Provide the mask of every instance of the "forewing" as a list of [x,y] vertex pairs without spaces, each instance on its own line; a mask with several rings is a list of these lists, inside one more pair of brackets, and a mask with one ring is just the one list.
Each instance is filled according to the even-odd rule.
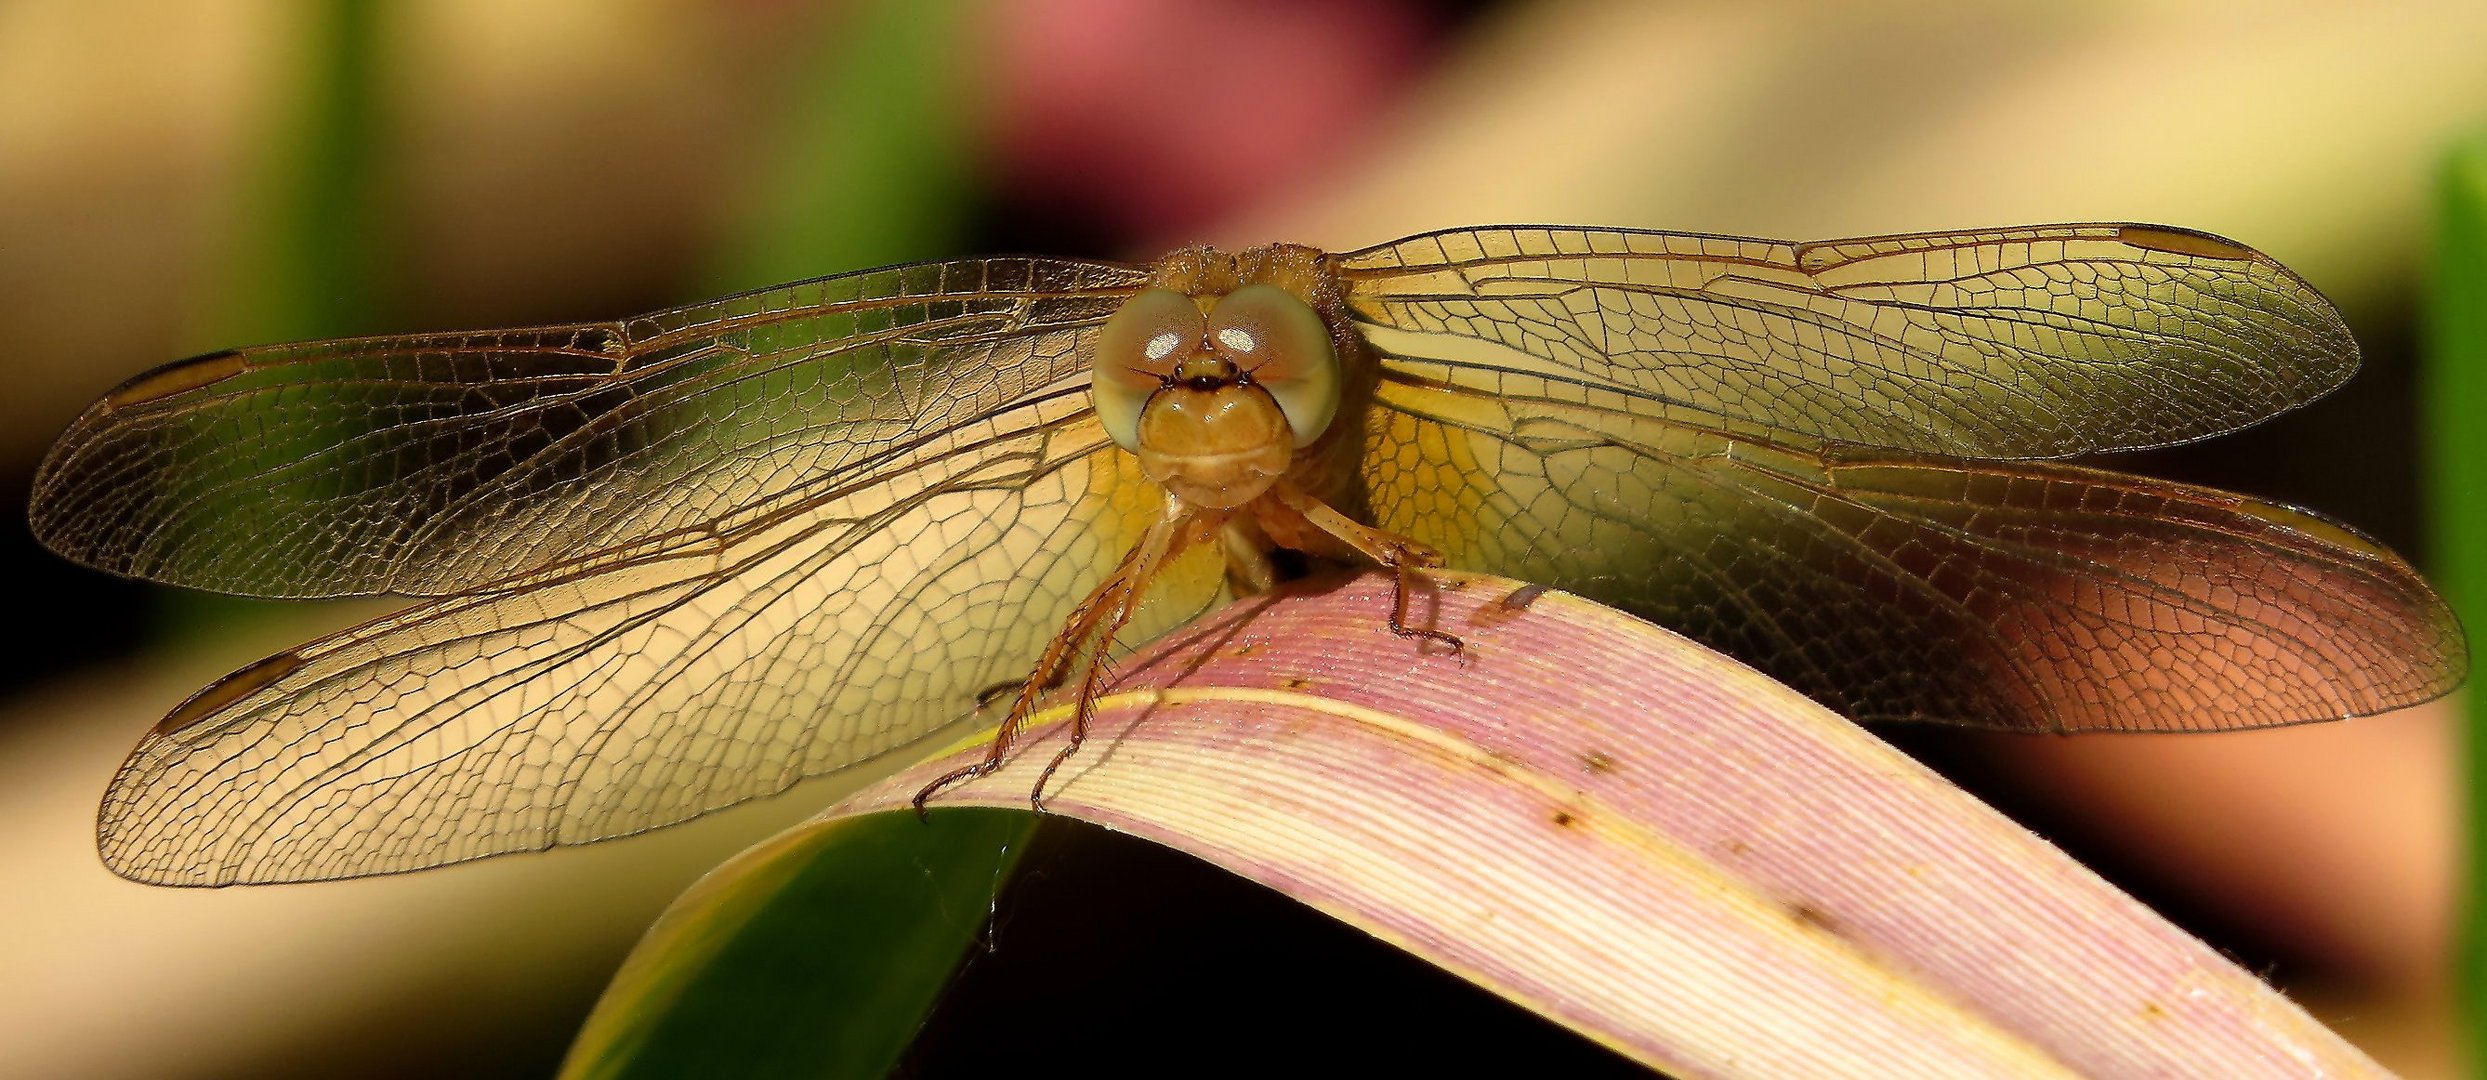
[[[503,852],[593,841],[667,824],[873,759],[967,717],[984,689],[1025,679],[1040,650],[1157,513],[1163,496],[1103,436],[1075,379],[979,422],[945,430],[901,457],[735,533],[686,530],[584,565],[554,567],[487,592],[426,604],[247,668],[183,705],[140,745],[113,782],[101,814],[99,849],[113,870],[141,881],[196,885],[324,879],[414,869]],[[1214,551],[1202,549],[1167,570],[1127,636],[1141,641],[1212,603],[1221,579]]]
[[1009,258],[894,267],[786,286],[609,324],[333,341],[222,353],[170,366],[126,383],[85,412],[55,444],[36,480],[30,520],[37,536],[61,554],[116,573],[253,596],[304,597],[384,592],[439,596],[689,528],[727,528],[770,513],[789,490],[823,477],[868,470],[953,427],[974,422],[1078,369],[1081,342],[1145,277],[1138,269],[1082,262]]
[[1697,427],[1788,442],[1833,440],[1962,458],[2050,457],[2178,443],[2239,428],[2324,394],[2355,371],[2357,348],[2335,311],[2313,288],[2264,255],[2215,237],[2154,226],[2104,224],[2036,227],[1801,243],[1626,230],[1505,227],[1432,233],[1338,258],[1350,305],[1383,350],[1463,361],[1445,377],[1489,394],[1509,370],[1563,385],[1574,400],[1606,390],[1631,397],[1641,413]]
[[1376,524],[1443,549],[1451,564],[1550,584],[1629,609],[1731,654],[1855,718],[1931,720],[2025,731],[2237,729],[2341,718],[2412,705],[2449,691],[2467,672],[2461,631],[2443,602],[2396,556],[2342,525],[2233,494],[2049,463],[1949,460],[1864,448],[1793,449],[1635,414],[1623,398],[1597,405],[1566,402],[1570,390],[1510,378],[1498,395],[1449,388],[1446,367],[1392,361],[1368,427],[1367,486]]

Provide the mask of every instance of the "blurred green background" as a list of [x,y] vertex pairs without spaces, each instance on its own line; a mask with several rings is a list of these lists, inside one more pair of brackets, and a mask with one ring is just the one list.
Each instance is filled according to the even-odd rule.
[[[145,7],[25,0],[0,7],[0,316],[18,389],[0,399],[0,491],[18,506],[47,440],[92,397],[142,368],[216,347],[303,337],[610,318],[741,288],[903,259],[1000,250],[1144,258],[1181,243],[1363,245],[1434,227],[1511,220],[1629,225],[1799,238],[2089,218],[2168,222],[2227,234],[2280,257],[2341,304],[2367,350],[2367,372],[2331,399],[2241,435],[2112,464],[2296,501],[2347,518],[2433,567],[2451,562],[2422,492],[2420,414],[2456,428],[2467,414],[2419,376],[2422,300],[2445,160],[2487,121],[2487,7],[2407,4],[2048,5],[1165,0],[334,3],[170,0]],[[543,1075],[636,935],[697,872],[833,797],[822,785],[637,840],[383,880],[211,892],[156,890],[111,878],[91,854],[91,813],[113,766],[145,727],[206,679],[353,617],[354,610],[211,603],[82,571],[43,554],[17,525],[0,535],[21,622],[0,711],[0,1076]],[[1889,733],[2291,992],[2409,1076],[2460,1075],[2452,993],[2462,774],[2452,706],[2343,724],[2219,738],[2022,740],[1934,730]],[[1599,1065],[1602,1053],[1252,888],[1158,851],[1066,829],[1039,839],[908,1067],[932,1076],[1055,1057],[1099,1067],[1210,1046],[1226,1064],[1284,1063],[1327,1040],[1356,1039],[1381,1063],[1522,1061],[1563,1073]],[[2487,302],[2451,276],[2437,310]]]

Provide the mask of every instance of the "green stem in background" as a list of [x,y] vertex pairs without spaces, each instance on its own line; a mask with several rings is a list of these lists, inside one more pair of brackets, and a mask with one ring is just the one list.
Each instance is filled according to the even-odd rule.
[[[910,814],[861,819],[784,845],[774,841],[740,858],[678,902],[701,914],[658,929],[615,980],[573,1048],[565,1076],[882,1076],[905,1052],[974,943],[1037,819],[1027,813],[943,810],[929,826]],[[954,252],[974,186],[968,172],[966,22],[955,0],[875,0],[828,11],[811,21],[818,46],[793,59],[774,129],[765,132],[741,234],[728,243],[712,283],[726,292]],[[740,879],[753,866],[763,885],[754,889]]]
[[784,108],[748,191],[743,228],[726,246],[715,279],[722,290],[739,291],[879,265],[938,257],[955,251],[972,190],[966,104],[971,74],[962,42],[973,38],[957,0],[876,0],[842,7],[819,16],[814,55],[798,58],[782,95]]
[[[278,63],[282,70],[268,81],[267,127],[243,166],[242,188],[229,208],[226,249],[190,322],[191,353],[239,346],[377,333],[393,325],[387,303],[398,253],[388,222],[392,203],[387,155],[395,127],[386,97],[386,45],[396,7],[379,0],[325,0],[296,7],[290,37]],[[153,623],[157,633],[174,640],[225,632],[235,620],[253,619],[271,608],[262,601],[184,591],[157,594]],[[358,423],[339,412],[336,424]]]
[[[2430,437],[2430,505],[2433,518],[2430,552],[2436,579],[2471,633],[2475,650],[2481,628],[2487,628],[2487,136],[2458,147],[2442,177],[2432,293],[2429,306],[2427,366],[2422,394]],[[2478,779],[2487,775],[2487,700],[2479,695],[2475,675],[2467,694],[2466,759],[2469,799],[2465,912],[2461,928],[2462,1030],[2473,1033],[2470,1054],[2479,1052],[2476,1033],[2487,1032],[2487,898],[2483,898],[2479,875],[2487,863],[2487,798],[2483,798]]]
[[385,37],[393,7],[378,0],[329,0],[306,6],[297,25],[289,76],[273,80],[276,105],[256,159],[247,163],[246,189],[238,202],[226,270],[212,277],[223,288],[202,311],[196,330],[203,349],[369,333],[388,322],[384,299],[396,252],[387,228],[384,155],[392,127],[384,98]]

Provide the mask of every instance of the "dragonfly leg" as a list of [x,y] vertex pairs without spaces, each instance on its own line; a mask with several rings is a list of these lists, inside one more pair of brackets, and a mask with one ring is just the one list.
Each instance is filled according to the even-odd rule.
[[1030,793],[1031,808],[1042,812],[1044,791],[1054,774],[1084,743],[1096,713],[1096,702],[1109,671],[1111,645],[1146,592],[1147,585],[1162,566],[1212,530],[1198,528],[1197,513],[1170,496],[1168,513],[1154,526],[1123,564],[1123,586],[1107,617],[1097,629],[1094,643],[1089,654],[1067,740],[1040,774]]
[[999,770],[1039,697],[1058,684],[1070,658],[1094,628],[1106,594],[1118,588],[1131,561],[1128,555],[1124,563],[1075,608],[1066,625],[1055,635],[1029,678],[1015,685],[1016,692],[1012,704],[982,759],[937,777],[916,794],[911,802],[920,818],[927,814],[926,800],[946,787]]
[[1060,683],[1059,677],[1078,648],[1092,633],[1107,594],[1119,588],[1129,564],[1129,560],[1076,607],[1070,619],[1051,641],[1033,673],[1019,685],[1010,709],[997,729],[983,758],[937,777],[917,793],[911,802],[919,817],[928,816],[927,801],[944,788],[997,771],[1005,762],[1037,700],[1048,690]]
[[[996,682],[978,691],[975,697],[974,711],[980,714],[992,709],[997,703],[1014,699],[1027,684],[1028,680],[1024,678]],[[1066,681],[1067,671],[1066,666],[1058,666],[1050,672],[1039,672],[1036,677],[1044,690],[1049,692],[1060,687]]]
[[[1382,564],[1395,572],[1392,606],[1387,625],[1393,634],[1402,638],[1432,641],[1444,645],[1453,655],[1463,655],[1465,644],[1458,636],[1430,627],[1412,627],[1406,624],[1407,596],[1419,570],[1401,549],[1393,549]],[[1428,568],[1441,565],[1437,554],[1433,562],[1420,564]]]
[[1046,769],[1031,793],[1031,806],[1041,811],[1043,785],[1084,740],[1104,674],[1106,655],[1115,633],[1123,626],[1156,569],[1185,546],[1193,530],[1186,528],[1198,512],[1170,497],[1168,508],[1114,570],[1086,596],[1048,646],[1030,677],[1021,685],[1010,709],[983,758],[935,778],[910,800],[919,817],[928,816],[927,801],[944,788],[1000,770],[1042,695],[1062,682],[1070,662],[1084,643],[1094,636],[1067,745]]
[[1440,643],[1456,656],[1462,653],[1465,645],[1457,636],[1437,629],[1411,626],[1406,623],[1408,595],[1417,580],[1419,571],[1444,565],[1440,552],[1403,536],[1361,524],[1283,479],[1271,488],[1270,494],[1301,521],[1394,572],[1394,594],[1388,628],[1396,636]]

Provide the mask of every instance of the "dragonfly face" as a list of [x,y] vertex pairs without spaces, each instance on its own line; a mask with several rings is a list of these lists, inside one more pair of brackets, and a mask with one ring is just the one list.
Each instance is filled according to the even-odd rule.
[[30,518],[38,538],[70,558],[139,578],[268,597],[405,594],[413,607],[245,668],[172,711],[116,776],[98,820],[106,863],[135,879],[207,885],[380,873],[642,831],[874,760],[959,723],[998,681],[1094,693],[1083,642],[1141,639],[1275,576],[1271,552],[1489,571],[1582,593],[1687,632],[1862,720],[1920,719],[2023,731],[2224,730],[2366,715],[2439,696],[2467,674],[2462,633],[2438,597],[2391,551],[2316,515],[2242,496],[2060,463],[2054,458],[2183,442],[2239,428],[2324,394],[2354,372],[2357,350],[2329,304],[2275,261],[2228,241],[2168,228],[2095,223],[1800,243],[1613,229],[1510,227],[1446,230],[1355,252],[1186,249],[1151,265],[989,258],[864,271],[606,324],[308,343],[224,352],[137,377],[92,406],[61,436],[38,477]]
[[1218,297],[1195,298],[1157,287],[1139,294],[1107,321],[1099,337],[1091,383],[1099,420],[1119,446],[1137,455],[1148,476],[1188,502],[1222,510],[1257,499],[1290,466],[1296,450],[1311,446],[1325,434],[1336,411],[1341,375],[1329,328],[1305,300],[1271,285],[1255,284]]
[[1300,482],[1328,491],[1354,440],[1329,436],[1349,379],[1370,383],[1371,371],[1325,253],[1300,246],[1276,245],[1231,255],[1206,248],[1184,249],[1160,261],[1149,287],[1126,301],[1102,327],[1093,359],[1092,387],[1099,421],[1118,446],[1135,454],[1145,474],[1192,504],[1224,510],[1249,503],[1293,468]]

